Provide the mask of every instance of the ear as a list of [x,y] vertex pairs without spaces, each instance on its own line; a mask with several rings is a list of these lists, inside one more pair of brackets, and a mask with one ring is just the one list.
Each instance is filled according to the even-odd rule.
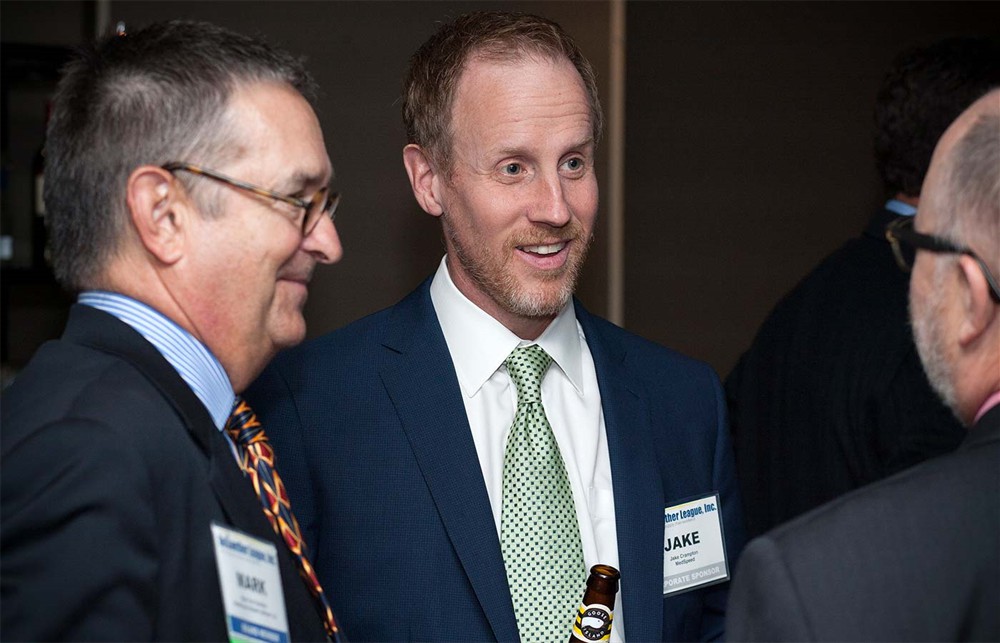
[[968,255],[959,255],[958,262],[963,290],[961,302],[962,308],[962,318],[958,337],[960,345],[964,347],[976,341],[993,326],[1000,322],[1000,307],[991,298],[989,284],[981,268],[976,260]]
[[167,171],[155,166],[141,166],[130,174],[127,184],[127,203],[132,223],[141,243],[149,253],[166,265],[172,265],[183,257],[183,233],[184,229],[183,212],[183,200],[173,176]]
[[445,211],[440,199],[439,182],[439,174],[429,156],[419,145],[409,144],[403,149],[403,160],[411,185],[415,197],[420,206],[428,213],[434,216],[439,216]]

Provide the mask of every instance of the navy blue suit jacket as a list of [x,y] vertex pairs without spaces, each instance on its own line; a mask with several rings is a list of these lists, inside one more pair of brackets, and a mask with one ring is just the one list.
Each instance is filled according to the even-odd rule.
[[44,344],[3,395],[0,429],[0,632],[6,641],[97,640],[226,641],[226,619],[210,527],[213,522],[233,527],[276,545],[291,640],[327,640],[313,600],[285,544],[269,525],[252,487],[202,403],[163,356],[135,330],[109,314],[87,306],[74,305],[63,338]]
[[[454,367],[430,298],[429,279],[400,303],[281,355],[246,394],[280,454],[278,468],[286,482],[322,582],[351,640],[517,641],[518,635],[498,536]],[[596,364],[611,460],[622,584],[624,630],[630,641],[689,640],[722,636],[728,583],[663,599],[663,507],[719,491],[731,566],[745,541],[721,386],[714,372],[705,365],[648,342],[586,312],[577,302],[576,312]]]

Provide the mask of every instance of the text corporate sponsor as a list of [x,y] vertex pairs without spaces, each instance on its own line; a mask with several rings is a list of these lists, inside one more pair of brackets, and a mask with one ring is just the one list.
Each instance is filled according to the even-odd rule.
[[715,566],[680,575],[674,576],[666,579],[668,586],[674,586],[698,580],[702,578],[719,575],[721,571],[721,567],[717,565]]

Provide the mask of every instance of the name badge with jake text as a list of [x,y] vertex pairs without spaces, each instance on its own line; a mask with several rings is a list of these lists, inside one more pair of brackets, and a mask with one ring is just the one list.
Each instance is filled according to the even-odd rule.
[[276,547],[273,543],[213,522],[211,527],[230,643],[289,643],[289,633]]
[[717,493],[664,508],[664,562],[663,595],[670,595],[729,580],[729,569],[726,555],[719,497]]

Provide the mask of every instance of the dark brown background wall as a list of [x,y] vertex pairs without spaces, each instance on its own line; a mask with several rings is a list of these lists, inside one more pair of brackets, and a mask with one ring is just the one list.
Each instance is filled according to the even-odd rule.
[[[947,34],[982,32],[1000,23],[994,3],[628,2],[627,6],[625,327],[710,362],[725,376],[771,306],[820,258],[858,230],[881,198],[870,154],[872,98],[881,75],[898,49]],[[311,335],[318,335],[398,300],[435,268],[442,252],[438,223],[414,204],[399,157],[404,141],[398,102],[400,82],[408,57],[441,21],[470,9],[499,8],[532,11],[558,20],[576,38],[597,69],[605,102],[608,96],[611,3],[603,0],[580,2],[352,2],[111,2],[111,18],[135,27],[153,20],[176,18],[205,19],[245,32],[258,32],[296,52],[306,54],[323,90],[319,114],[344,199],[338,225],[346,250],[342,263],[317,272],[307,309]],[[75,44],[92,33],[94,3],[2,0],[0,10],[3,41]],[[580,297],[596,313],[608,310],[606,235],[601,234],[581,284]],[[23,360],[53,327],[38,322],[38,311],[21,311],[10,317],[11,355]],[[600,159],[602,184],[607,185],[606,146]]]
[[[413,199],[400,156],[405,142],[399,103],[401,81],[410,55],[435,31],[437,23],[473,9],[502,8],[540,13],[560,22],[577,40],[599,72],[602,94],[607,94],[608,62],[608,3],[400,1],[392,2],[148,2],[116,1],[111,3],[111,23],[123,19],[130,30],[156,20],[179,18],[207,20],[247,33],[260,33],[292,51],[308,56],[308,66],[320,84],[319,116],[343,198],[336,223],[346,251],[341,263],[316,271],[306,311],[311,335],[321,334],[397,301],[435,270],[443,252],[438,220],[422,212]],[[89,25],[84,25],[89,3],[4,0],[0,5],[3,41],[40,41],[50,44],[75,44]],[[41,337],[58,332],[59,323],[40,324],[37,307],[12,311],[10,335],[24,338],[9,344],[15,361],[25,361]],[[602,234],[580,292],[595,310],[605,309],[604,248]],[[30,154],[41,131],[42,108],[35,106],[26,146],[28,155],[17,181],[30,181]],[[598,160],[602,179],[607,169],[602,157]]]
[[725,377],[775,302],[825,255],[859,231],[883,198],[872,158],[872,110],[877,86],[896,53],[906,47],[951,34],[998,32],[1000,5],[989,2],[633,2],[628,4],[628,48],[626,190],[627,219],[625,327],[710,362]]
[[[307,309],[310,335],[321,334],[398,300],[435,270],[443,252],[438,220],[419,209],[412,195],[401,160],[405,138],[400,111],[401,81],[410,55],[435,31],[438,22],[474,9],[506,8],[544,14],[560,22],[572,33],[607,79],[607,4],[603,2],[570,3],[554,2],[306,2],[112,2],[114,17],[134,24],[179,17],[208,20],[246,33],[260,32],[291,50],[305,54],[322,91],[319,114],[343,198],[337,224],[346,253],[339,264],[316,272]],[[599,282],[600,272],[593,273],[588,286]]]

